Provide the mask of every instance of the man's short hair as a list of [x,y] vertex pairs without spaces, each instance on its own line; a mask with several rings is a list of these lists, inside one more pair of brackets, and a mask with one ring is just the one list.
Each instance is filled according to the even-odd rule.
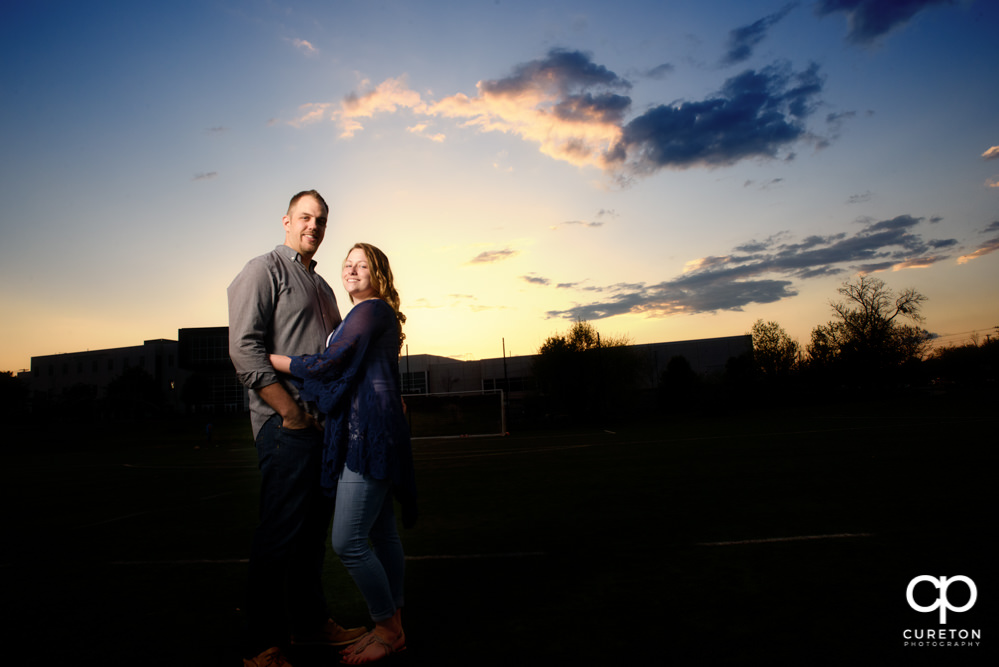
[[304,197],[309,196],[313,197],[323,208],[326,216],[329,216],[329,207],[321,195],[314,189],[310,190],[304,191],[298,193],[291,198],[288,209],[288,213],[290,214],[291,210],[298,201]]

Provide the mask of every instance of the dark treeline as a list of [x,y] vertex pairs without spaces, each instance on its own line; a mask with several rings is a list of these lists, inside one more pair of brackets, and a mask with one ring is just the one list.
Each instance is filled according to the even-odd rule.
[[0,408],[5,416],[23,416],[31,412],[35,419],[41,416],[48,423],[82,423],[112,421],[133,421],[175,416],[179,412],[176,407],[169,404],[154,377],[139,367],[130,367],[109,383],[101,396],[97,386],[84,383],[73,385],[57,393],[31,393],[29,384],[22,378],[9,372],[0,373]]
[[773,409],[856,401],[885,401],[916,396],[956,395],[964,398],[992,395],[996,390],[997,358],[999,354],[999,334],[971,339],[964,345],[932,349],[932,338],[922,325],[921,307],[927,297],[909,288],[896,293],[877,278],[863,276],[842,285],[838,291],[843,300],[831,302],[833,320],[815,327],[805,348],[791,338],[777,322],[758,320],[752,327],[753,350],[729,360],[723,373],[697,374],[683,356],[670,359],[653,389],[639,382],[639,362],[621,340],[601,345],[599,335],[589,322],[576,322],[567,334],[552,336],[542,345],[535,368],[539,390],[533,404],[536,421],[610,424],[623,419],[658,418],[686,415],[711,416],[747,410]]

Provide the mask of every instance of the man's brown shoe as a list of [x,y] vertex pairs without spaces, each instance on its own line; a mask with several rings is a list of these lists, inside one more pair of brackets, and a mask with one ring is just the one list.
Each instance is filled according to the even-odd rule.
[[244,667],[292,667],[291,663],[285,658],[279,647],[273,647],[264,651],[253,658],[243,660]]
[[343,646],[351,644],[358,640],[368,629],[364,627],[344,628],[330,618],[324,626],[314,633],[306,635],[293,635],[292,643],[298,645],[314,645]]

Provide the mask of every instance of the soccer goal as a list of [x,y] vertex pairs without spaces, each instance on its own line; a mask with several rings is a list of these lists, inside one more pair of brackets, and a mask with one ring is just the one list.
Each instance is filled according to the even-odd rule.
[[428,438],[493,436],[506,434],[506,414],[503,390],[476,391],[403,395],[413,439]]

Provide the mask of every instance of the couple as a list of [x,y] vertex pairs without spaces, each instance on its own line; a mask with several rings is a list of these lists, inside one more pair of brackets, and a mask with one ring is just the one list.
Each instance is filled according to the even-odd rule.
[[[344,664],[362,664],[379,660],[406,648],[400,613],[403,602],[404,555],[395,523],[393,496],[401,502],[403,525],[412,526],[416,517],[414,476],[409,434],[401,398],[398,360],[404,320],[387,257],[373,245],[355,244],[344,261],[341,280],[354,306],[342,323],[333,291],[316,271],[313,258],[325,234],[329,208],[318,192],[311,190],[294,195],[282,220],[286,241],[269,253],[251,260],[229,286],[230,356],[242,383],[250,389],[250,413],[262,478],[259,522],[251,548],[247,601],[248,643],[244,667],[291,667],[283,651],[288,643],[346,646],[340,653]],[[332,544],[366,600],[375,628],[343,628],[328,617],[322,581],[326,531],[332,519]]]

